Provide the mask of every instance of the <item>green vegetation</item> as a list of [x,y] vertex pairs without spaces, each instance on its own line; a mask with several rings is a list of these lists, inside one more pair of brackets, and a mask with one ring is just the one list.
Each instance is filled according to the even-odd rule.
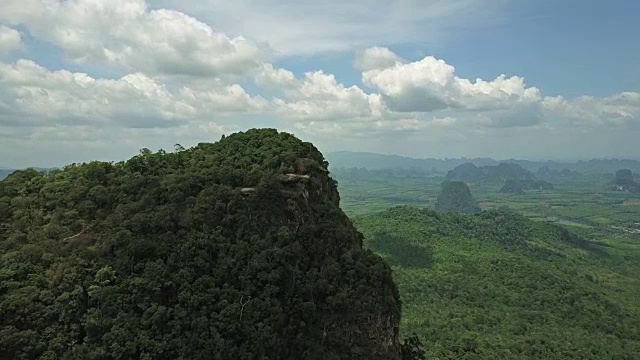
[[441,191],[437,199],[435,207],[437,211],[444,212],[456,212],[470,214],[481,212],[481,210],[471,193],[468,186],[464,182],[452,181],[443,182]]
[[530,220],[513,212],[493,210],[476,215],[444,214],[408,207],[396,207],[380,213],[356,217],[354,222],[366,237],[365,244],[392,263],[394,276],[403,299],[402,331],[416,332],[424,341],[428,359],[636,359],[640,352],[640,235],[629,235],[626,241],[612,238],[612,233],[594,234],[591,229],[576,229],[583,234],[597,235],[600,240],[588,240],[559,226]]
[[[502,164],[489,159],[475,159],[421,160],[361,153],[364,162],[394,164],[386,167],[331,167],[337,182],[329,176],[327,161],[313,145],[274,130],[251,130],[186,150],[177,144],[175,153],[143,149],[137,157],[118,163],[95,162],[42,172],[35,169],[16,171],[0,182],[0,359],[372,359],[636,359],[640,353],[640,195],[612,186],[612,173],[577,173],[575,169],[599,169],[622,165],[635,169],[634,161],[597,160],[572,164],[508,161]],[[517,197],[500,192],[504,183],[524,190]],[[636,181],[631,170],[616,175],[628,183]],[[444,172],[456,167],[446,178],[460,178],[471,182],[445,181]]]
[[401,359],[421,359],[417,337],[409,338],[403,347],[399,340],[400,302],[388,265],[378,256],[362,248],[363,238],[340,208],[336,184],[328,175],[324,158],[313,145],[274,130],[251,130],[186,150],[177,145],[177,153],[141,151],[139,155],[120,163],[93,162],[44,173],[33,170],[17,171],[0,183],[0,359]]
[[[603,226],[610,230],[612,226],[628,228],[640,228],[636,223],[640,223],[640,194],[617,191],[612,188],[613,173],[607,175],[583,176],[579,178],[569,178],[554,182],[552,191],[527,191],[524,195],[514,196],[500,192],[501,184],[473,184],[470,188],[481,209],[489,209],[505,206],[533,219],[548,221],[570,221],[578,224],[598,227]],[[338,181],[342,208],[350,217],[381,211],[397,205],[409,205],[417,207],[434,208],[437,197],[440,192],[443,177],[379,177],[373,176],[361,180],[347,177],[341,172],[332,173]]]

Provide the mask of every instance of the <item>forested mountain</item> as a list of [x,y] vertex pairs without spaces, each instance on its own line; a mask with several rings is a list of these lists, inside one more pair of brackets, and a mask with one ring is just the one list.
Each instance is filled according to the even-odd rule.
[[[397,207],[382,212],[355,218],[356,225],[365,235],[365,244],[392,264],[394,277],[403,298],[403,331],[415,331],[424,339],[428,359],[637,359],[640,352],[640,250],[618,239],[607,243],[588,240],[564,228],[546,223],[533,221],[509,211],[486,211],[478,215],[442,214],[431,210],[408,207]],[[635,235],[634,245],[640,240],[640,235]]]
[[421,358],[415,338],[403,346],[399,339],[400,299],[388,265],[378,256],[362,248],[363,238],[339,207],[339,195],[321,153],[311,144],[303,142],[291,135],[267,129],[251,130],[173,153],[141,151],[139,155],[119,163],[95,162],[71,166],[44,174],[34,170],[19,171],[0,182],[0,359],[398,359]]
[[481,210],[477,202],[473,197],[468,186],[464,182],[454,181],[446,181],[442,183],[441,191],[436,200],[435,209],[440,212],[452,212],[470,214],[481,212]]

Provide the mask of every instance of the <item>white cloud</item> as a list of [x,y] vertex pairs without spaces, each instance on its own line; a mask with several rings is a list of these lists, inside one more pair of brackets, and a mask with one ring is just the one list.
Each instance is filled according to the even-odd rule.
[[368,1],[354,0],[298,1],[292,0],[264,0],[260,1],[244,0],[227,1],[223,0],[150,0],[151,6],[173,8],[191,14],[198,14],[198,17],[232,34],[243,35],[269,44],[282,56],[310,55],[336,51],[350,51],[355,47],[365,47],[405,43],[436,43],[459,29],[475,28],[500,21],[505,0],[372,0]]
[[313,120],[330,120],[343,119],[344,121],[368,119],[382,116],[384,109],[378,94],[366,94],[361,88],[355,86],[347,87],[337,82],[334,75],[318,71],[305,73],[303,79],[292,79],[287,71],[269,70],[265,76],[273,84],[278,83],[283,86],[284,99],[278,98],[274,100],[276,111],[279,115],[287,118]]
[[357,50],[353,64],[355,69],[362,71],[385,69],[404,62],[404,60],[387,48],[383,47],[370,47],[372,48],[361,49]]
[[204,90],[184,86],[173,92],[169,91],[166,85],[159,80],[140,73],[129,74],[119,79],[97,79],[82,73],[73,73],[65,70],[51,71],[29,60],[19,60],[12,64],[0,63],[0,126],[13,127],[34,128],[48,126],[79,126],[137,128],[151,128],[178,127],[190,122],[210,122],[233,114],[257,112],[268,105],[265,99],[249,96],[240,85],[212,86]]
[[590,96],[584,96],[573,99],[566,99],[560,96],[556,97],[546,97],[543,101],[544,110],[548,113],[548,117],[555,117],[557,121],[564,121],[570,125],[576,126],[587,127],[618,126],[632,125],[640,127],[640,92],[626,92],[603,98],[598,98]]
[[22,38],[20,32],[4,25],[0,24],[0,54],[12,51],[23,47]]
[[262,48],[240,36],[232,38],[213,30],[210,26],[180,12],[167,9],[148,9],[144,0],[73,0],[61,2],[57,0],[3,0],[0,4],[0,20],[13,24],[27,26],[31,34],[41,40],[50,42],[60,47],[71,61],[84,64],[100,64],[119,67],[128,72],[142,71],[155,74],[205,76],[216,77],[243,74],[258,68],[262,57],[266,54]]
[[[129,149],[158,146],[165,143],[214,140],[221,133],[256,126],[275,126],[338,145],[375,137],[384,146],[425,146],[427,140],[432,143],[462,142],[475,137],[491,139],[499,149],[498,135],[535,132],[543,144],[545,134],[602,134],[614,132],[621,138],[640,132],[640,92],[628,92],[607,97],[545,97],[538,88],[527,86],[523,77],[501,75],[489,80],[460,78],[452,65],[430,55],[416,61],[407,61],[380,44],[416,41],[416,37],[438,38],[438,32],[477,12],[479,20],[496,9],[497,0],[481,9],[486,2],[467,0],[417,2],[412,0],[364,3],[355,1],[301,2],[267,0],[249,4],[248,0],[196,2],[125,0],[0,0],[0,21],[15,26],[36,39],[58,46],[76,68],[91,68],[124,75],[110,78],[78,71],[51,70],[28,59],[0,65],[0,153],[23,143],[51,144],[107,149],[113,141]],[[268,62],[272,50],[259,41],[267,41],[285,56],[340,50],[356,50],[352,66],[360,72],[364,87],[345,83],[331,73],[320,69],[300,74]],[[23,48],[20,32],[0,24],[0,50]],[[179,11],[160,8],[172,4],[191,14],[198,15],[198,20]],[[419,31],[424,26],[434,30],[436,35]],[[216,13],[208,13],[215,6]]]
[[[515,76],[507,78],[504,74],[491,81],[487,81],[480,79],[473,81],[455,76],[455,68],[444,61],[431,56],[427,56],[421,60],[408,63],[396,62],[391,66],[372,68],[363,72],[362,79],[365,84],[378,90],[383,94],[385,101],[392,110],[403,112],[427,112],[448,109],[479,110],[490,110],[507,109],[522,103],[529,104],[541,101],[539,89],[532,87],[526,87],[523,78]],[[378,51],[374,53],[365,53],[361,62],[371,61],[375,62],[379,58]]]

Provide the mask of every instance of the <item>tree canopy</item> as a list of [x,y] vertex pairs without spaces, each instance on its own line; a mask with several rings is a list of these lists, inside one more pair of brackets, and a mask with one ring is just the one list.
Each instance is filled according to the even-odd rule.
[[340,209],[336,184],[329,176],[325,159],[313,145],[272,129],[256,129],[228,136],[215,143],[203,143],[189,149],[176,145],[176,152],[142,150],[139,155],[119,163],[94,162],[69,166],[43,174],[35,170],[16,171],[0,183],[0,359],[398,359],[416,355],[419,344],[411,339],[403,346],[399,339],[400,299],[388,265],[377,255],[362,248],[363,237]]

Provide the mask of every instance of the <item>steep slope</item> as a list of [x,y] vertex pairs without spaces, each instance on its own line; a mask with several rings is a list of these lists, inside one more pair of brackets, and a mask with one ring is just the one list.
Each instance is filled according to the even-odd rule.
[[32,170],[14,173],[0,184],[0,359],[66,358],[71,359],[400,359],[401,345],[398,338],[400,311],[398,294],[388,266],[378,256],[362,248],[362,237],[339,207],[339,195],[334,181],[328,176],[326,161],[315,147],[288,134],[266,129],[234,134],[220,141],[172,153],[144,151],[128,161],[114,164],[97,162],[71,166],[45,175]]
[[480,212],[481,210],[477,202],[473,197],[468,186],[464,182],[452,181],[446,181],[442,183],[441,191],[436,200],[435,209],[440,212],[453,212],[471,214]]
[[640,237],[618,249],[609,244],[588,241],[558,226],[532,221],[513,213],[501,211],[491,211],[476,215],[443,214],[409,207],[396,207],[381,213],[359,217],[354,220],[357,226],[366,236],[365,244],[393,264],[393,273],[403,299],[403,331],[416,331],[425,341],[428,358],[456,359],[636,359],[640,352]]

